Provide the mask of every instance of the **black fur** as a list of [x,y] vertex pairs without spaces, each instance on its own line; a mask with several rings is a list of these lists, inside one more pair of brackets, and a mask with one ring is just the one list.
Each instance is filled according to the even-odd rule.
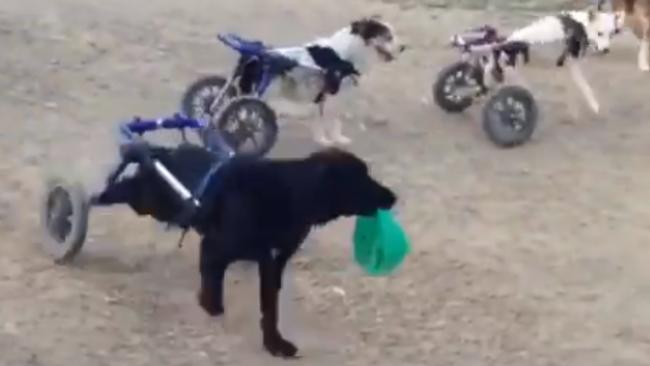
[[559,67],[564,65],[567,56],[570,56],[576,59],[582,57],[588,48],[589,42],[587,34],[583,24],[577,21],[567,14],[561,14],[557,16],[563,26],[564,32],[566,36],[565,41],[565,48],[555,64]]
[[324,86],[322,91],[318,95],[315,100],[316,103],[321,103],[324,99],[326,94],[334,95],[338,93],[342,80],[347,77],[353,75],[359,76],[360,74],[353,64],[347,60],[343,60],[332,48],[315,45],[307,47],[307,50],[314,61],[318,66],[325,70]]
[[370,18],[359,20],[352,22],[351,27],[351,33],[358,35],[367,42],[374,38],[380,37],[384,37],[390,40],[392,36],[390,29],[384,24],[376,19]]
[[507,57],[506,64],[515,67],[520,56],[522,58],[524,63],[528,63],[530,59],[530,47],[528,43],[524,42],[512,41],[514,42],[508,42],[502,45],[496,52],[500,54],[505,54]]
[[245,95],[253,93],[254,89],[257,87],[256,82],[262,79],[263,67],[268,67],[268,72],[273,75],[283,75],[290,71],[298,65],[294,60],[281,56],[272,57],[267,55],[265,60],[260,60],[255,57],[247,56],[240,57],[238,64],[240,74],[239,85],[240,91]]
[[[512,67],[517,66],[517,62],[521,58],[526,65],[530,60],[530,46],[528,43],[519,41],[510,41],[512,42],[507,42],[494,49],[493,54],[495,68],[492,71],[492,75],[497,81],[502,82],[504,79],[504,71],[501,64],[501,56],[505,54],[506,58],[505,64]],[[481,76],[481,82],[483,79]]]
[[[278,317],[278,299],[283,271],[288,261],[300,246],[312,227],[325,224],[341,216],[368,215],[381,208],[390,209],[396,202],[396,194],[369,176],[367,164],[353,154],[337,149],[326,149],[303,159],[285,160],[255,160],[248,158],[234,158],[222,166],[211,178],[201,199],[202,207],[191,224],[201,236],[200,257],[201,285],[198,296],[199,305],[212,316],[223,314],[223,278],[228,265],[236,260],[253,260],[259,264],[260,287],[261,323],[264,346],[273,355],[292,358],[298,349],[282,337],[277,327]],[[162,222],[172,220],[179,207],[170,188],[152,171],[145,169],[137,172],[134,176],[124,178],[99,195],[98,203],[106,205],[124,203],[130,205],[139,215],[149,215]],[[196,188],[215,161],[214,156],[201,148],[187,145],[172,149],[155,147],[152,154],[188,187]]]

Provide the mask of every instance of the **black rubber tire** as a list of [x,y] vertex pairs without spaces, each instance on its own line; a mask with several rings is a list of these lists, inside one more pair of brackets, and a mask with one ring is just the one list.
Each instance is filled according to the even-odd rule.
[[[40,223],[43,236],[42,241],[42,246],[45,252],[58,264],[65,264],[69,262],[78,254],[82,247],[86,238],[88,224],[89,208],[88,198],[83,187],[79,184],[71,184],[59,178],[51,178],[46,182],[45,193],[42,199],[40,211]],[[65,237],[56,237],[51,225],[52,201],[56,196],[64,193],[67,197],[66,201],[71,211],[68,221],[69,225]]]
[[[522,145],[530,139],[536,128],[539,115],[538,107],[535,99],[531,93],[526,89],[520,86],[510,85],[502,88],[489,99],[485,104],[483,108],[483,128],[489,139],[498,146],[508,148]],[[524,119],[523,124],[517,128],[504,118],[503,113],[496,109],[497,105],[507,100],[508,98],[521,103],[524,109]]]
[[438,106],[447,112],[452,113],[459,113],[465,110],[472,105],[474,98],[470,97],[465,97],[457,101],[451,100],[447,98],[447,94],[445,88],[448,79],[459,72],[469,73],[475,71],[474,66],[467,62],[463,61],[460,61],[447,66],[439,72],[436,80],[433,86],[433,94],[434,100]]
[[[182,114],[190,118],[199,119],[204,119],[204,116],[198,116],[194,105],[194,101],[201,92],[207,88],[217,88],[221,90],[227,81],[223,76],[213,75],[200,78],[190,84],[183,94],[181,101],[181,110]],[[203,112],[211,117],[214,117],[216,111],[208,111],[208,105],[212,103],[207,101],[203,107]],[[235,88],[231,86],[228,91],[227,98],[232,98],[236,97],[237,93]]]
[[[216,126],[226,142],[237,155],[241,155],[257,157],[261,157],[267,154],[273,147],[277,141],[278,133],[277,117],[273,109],[265,102],[259,98],[246,96],[234,99],[229,102],[218,115],[217,119],[212,126]],[[245,126],[244,128],[248,129],[247,133],[250,133],[251,129],[257,130],[262,129],[263,137],[261,143],[257,145],[255,149],[248,151],[241,150],[241,142],[239,137],[228,131],[227,126],[230,118],[241,110],[241,108],[255,108],[260,114],[262,126],[258,127]],[[204,140],[204,144],[208,143]]]

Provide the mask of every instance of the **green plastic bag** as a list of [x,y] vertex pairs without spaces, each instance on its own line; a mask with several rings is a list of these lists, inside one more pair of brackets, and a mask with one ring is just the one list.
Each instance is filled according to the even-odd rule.
[[409,241],[403,230],[391,212],[387,210],[380,210],[373,216],[358,216],[356,222],[353,239],[354,245],[354,257],[357,263],[371,276],[383,276],[392,273],[402,262],[411,249]]

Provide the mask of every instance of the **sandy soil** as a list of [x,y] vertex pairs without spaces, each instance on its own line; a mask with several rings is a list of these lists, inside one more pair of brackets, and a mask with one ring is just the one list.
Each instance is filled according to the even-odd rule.
[[[563,103],[566,75],[550,67],[532,66],[527,74],[542,107],[543,118],[532,142],[515,150],[500,150],[491,145],[480,130],[479,105],[463,115],[446,115],[430,103],[430,87],[436,72],[456,57],[442,46],[451,32],[489,20],[508,28],[526,21],[523,15],[432,9],[358,0],[348,0],[345,9],[323,0],[152,1],[6,0],[0,1],[0,188],[0,366],[42,365],[286,365],[262,352],[258,329],[256,269],[237,265],[228,274],[226,316],[210,320],[194,303],[197,282],[195,235],[179,250],[175,246],[179,233],[165,232],[147,219],[137,219],[126,208],[93,212],[88,243],[78,261],[70,267],[56,267],[40,251],[36,205],[46,174],[65,174],[94,186],[114,157],[112,129],[117,121],[136,115],[156,116],[174,112],[183,88],[200,74],[227,70],[234,57],[214,40],[215,32],[232,30],[276,44],[291,44],[331,32],[357,16],[379,13],[392,21],[413,49],[395,63],[376,67],[364,77],[356,99],[342,102],[349,132],[356,141],[351,148],[372,162],[374,171],[400,192],[399,215],[412,238],[415,252],[396,276],[379,279],[365,277],[350,259],[351,220],[343,220],[314,233],[292,266],[283,300],[283,329],[300,346],[303,358],[291,364],[343,365],[647,365],[650,358],[650,291],[648,202],[650,198],[648,99],[650,76],[636,71],[634,41],[624,35],[610,56],[589,61],[586,70],[601,100],[602,116],[594,116],[584,107],[580,120],[571,120]],[[315,148],[309,138],[308,121],[284,111],[281,140],[273,155],[303,155]],[[357,122],[367,123],[368,131],[361,131]]]

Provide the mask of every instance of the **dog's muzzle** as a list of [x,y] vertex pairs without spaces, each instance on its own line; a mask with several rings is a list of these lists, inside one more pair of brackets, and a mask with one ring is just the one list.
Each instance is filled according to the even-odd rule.
[[602,55],[600,56],[610,53],[610,49],[609,47],[601,49],[598,49],[594,47],[595,54],[598,55]]

